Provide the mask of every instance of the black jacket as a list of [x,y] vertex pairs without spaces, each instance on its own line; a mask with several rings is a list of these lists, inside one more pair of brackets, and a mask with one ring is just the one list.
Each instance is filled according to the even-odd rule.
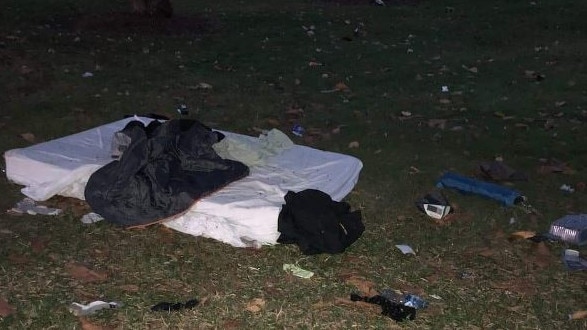
[[103,216],[106,220],[122,226],[131,226],[146,225],[186,211],[196,200],[213,192],[232,182],[249,175],[249,168],[240,162],[221,159],[211,146],[225,137],[221,133],[213,131],[196,120],[178,119],[162,123],[154,121],[146,127],[138,121],[131,122],[120,132],[130,137],[131,142],[120,158],[106,165],[91,175],[85,189],[85,198],[94,212]]

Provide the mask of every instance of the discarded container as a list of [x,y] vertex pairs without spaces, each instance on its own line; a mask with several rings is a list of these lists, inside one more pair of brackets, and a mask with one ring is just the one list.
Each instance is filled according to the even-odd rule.
[[418,209],[425,213],[432,218],[440,220],[449,214],[452,210],[447,199],[444,195],[439,192],[435,191],[426,195],[415,203]]
[[568,243],[580,245],[579,246],[587,244],[587,214],[578,214],[576,215],[568,215],[561,218],[552,223],[549,232],[551,237]]
[[293,134],[299,137],[302,137],[305,131],[303,127],[301,125],[297,124],[292,128],[292,134]]
[[428,302],[416,295],[410,294],[408,294],[404,296],[403,301],[404,305],[410,307],[412,307],[416,309],[422,309],[427,307],[428,306]]

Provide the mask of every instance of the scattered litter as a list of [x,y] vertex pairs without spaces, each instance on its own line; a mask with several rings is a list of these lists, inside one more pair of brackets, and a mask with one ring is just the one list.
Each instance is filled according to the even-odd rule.
[[446,197],[442,193],[438,191],[433,192],[429,193],[419,200],[416,203],[417,208],[421,211],[425,213],[432,218],[440,220],[449,214],[452,210],[452,209]]
[[569,270],[587,270],[587,259],[581,257],[579,251],[570,249],[566,249],[563,253],[563,254],[562,258],[565,265]]
[[587,214],[577,214],[575,215],[568,215],[561,218],[552,223],[550,228],[549,233],[553,238],[572,244],[582,245],[587,244]]
[[122,304],[119,302],[113,302],[95,301],[86,305],[74,302],[70,306],[68,310],[76,316],[81,316],[90,315],[95,313],[100,310],[105,309],[113,309],[122,307]]
[[404,254],[411,254],[416,255],[415,251],[408,245],[401,244],[399,245],[394,245]]
[[89,78],[94,76],[95,75],[91,72],[84,72],[82,75],[83,78]]
[[86,214],[81,218],[81,222],[85,224],[90,224],[98,222],[104,220],[104,217],[103,217],[97,213],[91,212]]
[[212,85],[204,82],[201,82],[197,84],[197,88],[202,89],[212,89],[213,87]]
[[441,92],[445,93],[449,92],[449,90],[448,86],[442,86],[441,88]]
[[382,309],[381,314],[389,317],[397,322],[401,322],[407,319],[414,320],[416,316],[416,309],[413,307],[407,306],[401,303],[392,301],[380,295],[376,295],[371,297],[363,296],[354,293],[350,295],[350,301],[362,301],[373,304],[380,305]]
[[188,105],[182,104],[178,106],[176,110],[180,115],[187,115],[189,114],[189,110],[187,106]]
[[401,116],[405,117],[409,117],[412,116],[412,113],[408,111],[401,111]]
[[315,35],[315,27],[316,26],[312,25],[308,27],[304,26],[301,27],[306,31],[307,36],[311,37]]
[[434,294],[430,295],[431,298],[439,300],[443,300],[441,299],[443,298],[437,295]]
[[307,279],[311,278],[314,274],[314,272],[302,269],[296,265],[292,264],[283,264],[283,270],[289,272],[294,276],[302,278]]
[[7,213],[12,214],[19,215],[26,214],[35,215],[39,214],[44,215],[58,215],[62,213],[62,209],[53,208],[49,208],[45,206],[37,204],[33,199],[27,197],[19,202],[17,202],[15,206],[7,211]]
[[184,303],[176,303],[162,302],[157,304],[152,307],[151,306],[151,311],[157,312],[158,311],[166,311],[168,312],[175,311],[183,309],[190,309],[196,307],[199,303],[200,302],[196,299],[192,299]]
[[565,184],[563,184],[559,189],[564,192],[567,193],[574,193],[575,191],[575,190],[572,186]]
[[297,135],[295,136],[302,137],[303,135],[305,130],[304,129],[301,125],[297,124],[292,128],[292,134]]
[[375,0],[373,1],[376,5],[381,6],[385,6],[385,5],[384,1],[380,0]]

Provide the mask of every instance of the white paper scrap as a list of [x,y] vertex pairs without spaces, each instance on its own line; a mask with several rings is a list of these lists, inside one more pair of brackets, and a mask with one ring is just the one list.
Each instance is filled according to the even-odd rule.
[[284,264],[283,266],[283,270],[286,271],[290,272],[295,276],[302,278],[308,279],[312,277],[314,274],[313,272],[306,270],[303,269],[293,264]]
[[397,248],[400,249],[403,254],[412,254],[416,255],[415,251],[408,245],[400,244],[402,245],[396,245]]

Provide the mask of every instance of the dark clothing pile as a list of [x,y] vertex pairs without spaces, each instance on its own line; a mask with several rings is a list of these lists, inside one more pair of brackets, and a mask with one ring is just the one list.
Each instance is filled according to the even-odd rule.
[[193,205],[195,201],[218,190],[228,184],[249,175],[249,168],[240,162],[222,159],[211,146],[224,138],[223,134],[214,131],[195,120],[176,119],[161,123],[155,120],[145,127],[140,121],[131,121],[120,133],[129,138],[130,142],[118,160],[114,160],[91,175],[85,189],[85,198],[94,212],[99,213],[108,221],[126,227],[150,224],[184,212]]
[[333,201],[329,195],[319,190],[308,189],[297,193],[290,191],[284,197],[286,204],[282,206],[278,219],[278,230],[280,234],[277,242],[285,244],[297,244],[302,252],[307,255],[326,253],[334,254],[341,253],[361,236],[365,228],[361,220],[360,210],[351,212],[349,203]]
[[351,294],[350,301],[362,301],[373,304],[380,305],[382,309],[381,314],[387,316],[396,321],[399,322],[406,320],[414,320],[416,316],[416,309],[413,307],[407,306],[398,302],[392,301],[381,295],[377,295],[370,297],[365,296],[361,296],[357,294]]

